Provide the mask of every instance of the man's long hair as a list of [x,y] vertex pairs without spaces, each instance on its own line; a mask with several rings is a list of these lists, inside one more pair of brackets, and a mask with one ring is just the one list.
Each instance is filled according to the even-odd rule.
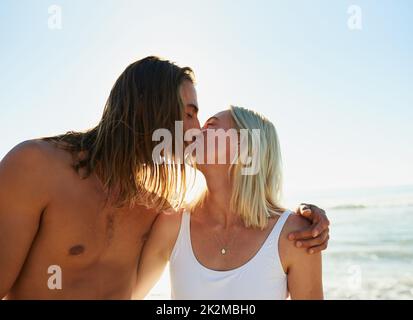
[[108,192],[114,198],[116,205],[120,206],[137,204],[161,210],[171,206],[176,207],[181,204],[185,194],[185,165],[173,160],[178,156],[172,154],[173,159],[167,164],[158,165],[152,160],[152,150],[158,142],[152,140],[152,135],[155,130],[161,128],[168,129],[175,137],[175,121],[182,121],[184,109],[179,92],[180,86],[184,80],[194,82],[193,73],[191,69],[187,67],[182,68],[166,60],[162,60],[158,57],[150,56],[129,65],[117,80],[112,89],[105,106],[101,120],[97,126],[85,132],[68,132],[62,135],[44,138],[45,140],[52,141],[72,153],[75,157],[74,168],[78,173],[83,172],[82,177],[87,177],[95,172]]

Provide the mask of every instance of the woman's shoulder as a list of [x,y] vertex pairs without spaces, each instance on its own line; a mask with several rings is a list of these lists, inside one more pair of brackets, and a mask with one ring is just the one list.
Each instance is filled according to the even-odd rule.
[[288,270],[292,263],[297,262],[304,262],[312,256],[307,253],[306,249],[301,248],[296,246],[296,242],[288,239],[288,235],[292,232],[307,229],[311,224],[308,220],[294,212],[289,215],[280,235],[279,242],[279,250],[284,270]]
[[149,233],[148,240],[148,244],[150,243],[152,246],[156,242],[156,249],[165,253],[168,257],[173,248],[177,239],[179,233],[182,215],[182,210],[177,210],[169,209],[159,213],[155,220]]
[[310,222],[309,221],[293,211],[294,210],[285,209],[281,210],[280,210],[278,215],[274,216],[274,221],[272,222],[274,225],[278,223],[283,216],[284,215],[287,217],[285,221],[281,231],[280,236],[281,237],[284,235],[288,236],[289,232],[294,232],[298,230],[304,229],[310,226]]
[[184,210],[182,209],[176,210],[172,209],[168,209],[161,212],[157,217],[153,228],[165,232],[165,234],[175,233],[180,230],[179,229],[181,223],[182,215],[184,214]]
[[311,225],[309,221],[303,217],[291,210],[288,210],[290,213],[286,221],[283,229],[282,234],[288,235],[290,232],[294,232],[303,229],[307,228]]

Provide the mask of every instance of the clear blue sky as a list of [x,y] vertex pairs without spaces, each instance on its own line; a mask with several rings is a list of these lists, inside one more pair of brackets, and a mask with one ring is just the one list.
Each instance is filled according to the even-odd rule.
[[[328,0],[318,1],[108,1],[96,0],[44,1],[2,0],[0,4],[0,157],[20,141],[36,137],[89,128],[97,123],[110,89],[116,79],[128,64],[149,54],[159,55],[195,69],[202,120],[232,103],[254,109],[267,115],[276,125],[281,141],[287,188],[312,189],[413,184],[413,127],[411,123],[413,118],[413,1]],[[362,8],[363,29],[359,31],[349,31],[347,9],[352,3]],[[54,4],[62,7],[62,30],[48,29],[48,7]]]

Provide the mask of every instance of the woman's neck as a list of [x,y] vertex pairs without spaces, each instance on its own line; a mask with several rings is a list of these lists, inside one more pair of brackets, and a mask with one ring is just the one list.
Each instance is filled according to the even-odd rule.
[[208,220],[213,220],[226,229],[238,224],[242,223],[241,218],[233,212],[232,213],[230,204],[231,200],[232,190],[233,187],[228,174],[224,171],[213,175],[205,175],[207,187],[207,191],[202,205],[202,209],[208,216]]

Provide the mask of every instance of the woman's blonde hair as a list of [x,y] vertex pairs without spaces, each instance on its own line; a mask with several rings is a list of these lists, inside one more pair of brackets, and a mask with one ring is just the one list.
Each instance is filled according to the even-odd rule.
[[277,133],[275,127],[267,118],[253,111],[241,107],[231,106],[230,109],[233,119],[238,130],[245,129],[248,134],[248,155],[251,155],[258,150],[251,141],[254,137],[252,129],[258,129],[259,134],[257,143],[259,144],[259,153],[256,158],[258,162],[259,170],[254,174],[242,174],[242,170],[245,165],[238,159],[231,167],[230,172],[233,184],[231,200],[231,211],[239,214],[245,223],[246,227],[265,228],[268,222],[268,218],[272,216],[277,215],[284,210],[280,205],[282,186],[281,153]]
[[[280,205],[282,189],[281,155],[278,137],[274,125],[265,117],[253,111],[241,107],[231,106],[230,111],[237,130],[240,134],[242,128],[248,135],[248,155],[250,156],[259,150],[255,158],[259,161],[258,166],[259,170],[253,174],[243,174],[245,166],[241,160],[239,153],[237,159],[233,162],[228,173],[233,184],[230,207],[231,212],[235,212],[240,215],[246,227],[258,228],[263,229],[267,226],[269,218],[281,214],[285,209]],[[193,201],[186,205],[187,210],[193,212],[197,208],[203,205],[207,196],[207,189]],[[254,135],[253,129],[259,129],[259,135]],[[259,140],[253,143],[253,139]]]

